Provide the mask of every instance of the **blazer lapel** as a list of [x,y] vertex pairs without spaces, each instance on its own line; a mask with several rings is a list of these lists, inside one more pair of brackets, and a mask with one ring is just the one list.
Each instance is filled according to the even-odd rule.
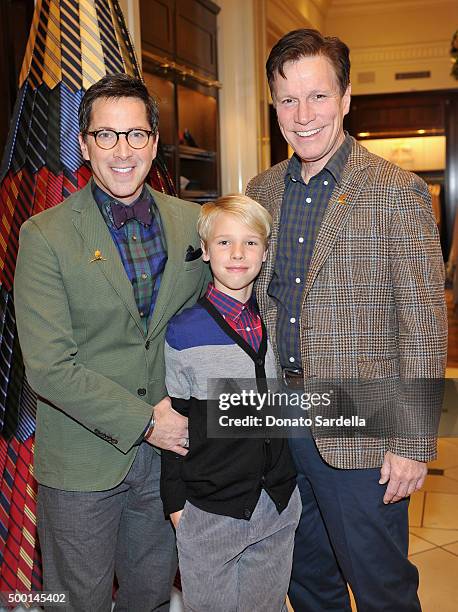
[[264,263],[260,274],[255,285],[260,289],[256,292],[256,296],[260,309],[264,316],[267,313],[270,299],[267,294],[267,290],[274,273],[278,243],[280,220],[281,209],[284,191],[284,183],[283,179],[274,183],[273,182],[271,194],[272,204],[268,209],[272,217],[272,225],[266,261]]
[[264,321],[277,363],[279,365],[279,359],[276,336],[276,330],[277,308],[275,303],[268,295],[268,288],[274,272],[278,243],[280,221],[281,209],[284,191],[284,178],[282,173],[280,180],[273,182],[269,193],[272,203],[269,207],[269,211],[272,216],[272,226],[267,257],[260,274],[256,282],[255,291],[260,311]]
[[184,230],[180,212],[178,207],[173,207],[168,198],[159,192],[151,190],[161,218],[162,227],[164,231],[167,253],[167,261],[161,281],[159,292],[152,316],[149,324],[147,336],[150,337],[158,327],[160,323],[167,311],[167,308],[171,302],[176,284],[185,259],[185,251]]
[[119,253],[102,216],[92,195],[89,183],[80,193],[73,205],[73,222],[76,229],[80,234],[87,246],[89,259],[94,258],[96,251],[99,251],[103,261],[98,262],[101,270],[132,316],[140,330],[144,333],[132,287],[124,269]]
[[340,185],[336,186],[333,192],[322,221],[311,259],[303,294],[303,300],[305,300],[319,272],[330,254],[347,222],[356,204],[358,196],[367,179],[364,161],[365,156],[364,151],[360,145],[355,142],[346,165],[343,171]]

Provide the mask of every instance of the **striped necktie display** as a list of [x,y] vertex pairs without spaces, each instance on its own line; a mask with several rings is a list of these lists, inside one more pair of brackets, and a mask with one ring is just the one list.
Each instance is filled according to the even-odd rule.
[[[33,476],[33,447],[35,426],[36,396],[27,382],[17,336],[12,292],[20,226],[30,216],[57,204],[87,183],[91,175],[81,156],[78,139],[78,107],[86,89],[107,74],[120,73],[141,76],[135,54],[118,0],[36,0],[33,20],[19,80],[19,89],[0,171],[0,470],[2,477],[0,488],[0,591],[17,591],[37,590],[41,589],[41,563],[36,541],[35,507],[37,486]],[[149,177],[154,189],[175,195],[175,191],[160,150]]]

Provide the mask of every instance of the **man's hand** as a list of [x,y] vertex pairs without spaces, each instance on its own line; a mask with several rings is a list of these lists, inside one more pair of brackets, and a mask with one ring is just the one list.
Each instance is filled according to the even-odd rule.
[[155,420],[154,428],[151,434],[145,438],[147,442],[162,449],[171,451],[184,456],[188,453],[186,446],[188,443],[188,419],[177,412],[172,408],[170,398],[165,397],[153,407]]
[[427,472],[427,467],[425,463],[403,457],[392,453],[388,451],[385,456],[383,464],[381,468],[381,477],[378,484],[388,484],[383,500],[385,504],[396,502],[418,490],[423,486]]
[[170,514],[170,519],[175,529],[176,529],[181,518],[181,517],[183,510],[181,510]]

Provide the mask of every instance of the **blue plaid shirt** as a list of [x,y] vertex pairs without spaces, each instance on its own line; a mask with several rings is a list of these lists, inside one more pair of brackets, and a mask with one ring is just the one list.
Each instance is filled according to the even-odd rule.
[[280,218],[280,225],[274,273],[267,293],[276,301],[278,309],[277,322],[277,341],[281,367],[302,368],[300,349],[300,328],[302,296],[315,243],[326,208],[334,188],[340,181],[341,175],[351,149],[351,139],[347,133],[345,140],[323,169],[305,184],[301,176],[302,161],[295,153],[290,159],[285,176],[285,187]]
[[159,214],[153,198],[145,186],[137,201],[146,198],[151,202],[152,223],[148,226],[141,223],[136,219],[131,219],[119,229],[114,226],[111,208],[112,203],[124,205],[105,192],[92,181],[92,193],[104,219],[120,255],[126,273],[132,285],[135,297],[145,334],[153,312],[167,258],[167,252]]

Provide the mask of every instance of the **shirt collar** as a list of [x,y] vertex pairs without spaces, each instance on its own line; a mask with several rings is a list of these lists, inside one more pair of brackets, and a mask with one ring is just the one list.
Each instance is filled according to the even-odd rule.
[[248,310],[251,315],[257,314],[256,302],[253,294],[246,303],[242,303],[234,298],[215,288],[214,284],[210,281],[206,293],[206,297],[217,309],[222,316],[236,321],[244,310]]
[[345,131],[345,139],[341,145],[328,162],[325,167],[333,176],[337,184],[340,184],[341,179],[343,172],[343,170],[347,162],[352,146],[352,140],[350,135]]
[[[321,172],[326,172],[330,173],[337,184],[340,184],[343,171],[352,147],[352,139],[348,132],[345,132],[345,139],[338,149],[328,161],[326,165]],[[291,158],[290,158],[285,176],[285,185],[291,180],[298,181],[302,181],[301,171],[302,169],[302,162],[295,152]]]

